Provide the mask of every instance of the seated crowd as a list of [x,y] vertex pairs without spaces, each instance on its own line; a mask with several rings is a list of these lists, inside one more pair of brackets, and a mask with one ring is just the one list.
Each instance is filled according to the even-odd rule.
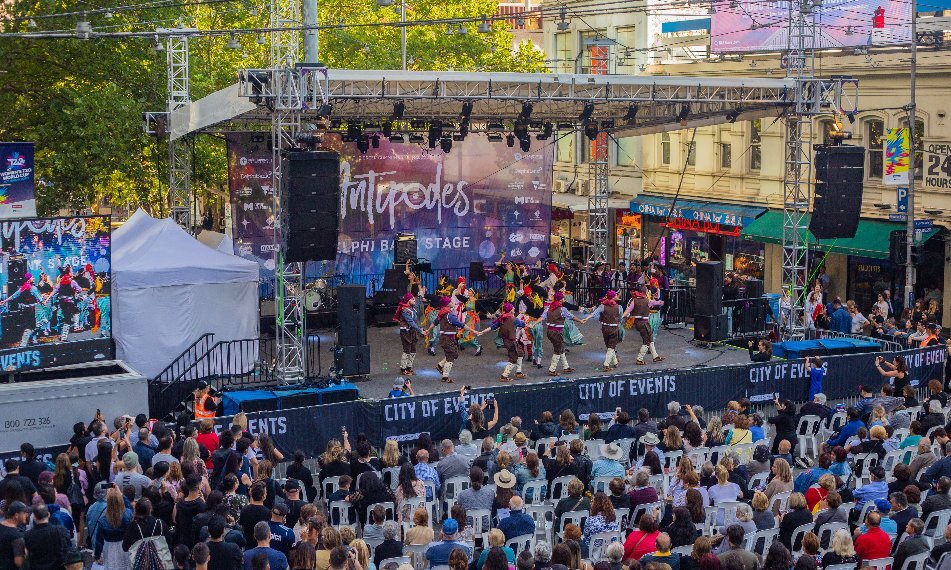
[[497,407],[487,424],[485,404],[471,406],[458,439],[435,442],[425,433],[403,449],[394,439],[377,450],[365,435],[330,440],[320,457],[310,460],[300,450],[286,457],[267,434],[250,435],[244,414],[236,415],[230,428],[217,432],[213,420],[150,423],[144,415],[76,424],[67,451],[45,462],[28,442],[22,445],[20,459],[6,460],[0,487],[0,570],[158,569],[261,570],[513,570],[776,570],[861,567],[925,570],[925,565],[951,567],[951,529],[951,450],[948,397],[939,381],[930,382],[920,403],[913,388],[896,397],[889,383],[874,391],[866,386],[851,407],[830,408],[823,393],[799,407],[787,400],[756,411],[748,400],[730,401],[722,414],[706,414],[699,408],[670,401],[666,418],[652,418],[647,410],[618,411],[608,420],[592,414],[582,426],[571,411],[545,412],[530,422],[516,416],[499,426]]

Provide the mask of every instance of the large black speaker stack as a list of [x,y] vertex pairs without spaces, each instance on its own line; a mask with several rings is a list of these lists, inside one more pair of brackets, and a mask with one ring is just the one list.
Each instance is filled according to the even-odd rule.
[[282,160],[281,222],[282,248],[285,262],[294,263],[335,259],[337,254],[340,193],[339,171],[340,159],[339,154],[327,151],[289,152]]
[[722,262],[717,261],[699,262],[696,266],[694,332],[695,340],[710,342],[723,341],[726,337],[726,317],[722,313],[722,292],[724,273]]
[[338,324],[337,345],[335,351],[335,366],[338,376],[344,377],[365,376],[370,374],[370,351],[367,342],[366,317],[366,290],[364,286],[358,285],[342,285],[337,288],[337,300]]
[[851,238],[855,236],[860,216],[864,176],[865,151],[864,147],[819,145],[815,147],[815,163],[816,179],[813,206],[813,213],[809,227],[810,232],[818,239]]

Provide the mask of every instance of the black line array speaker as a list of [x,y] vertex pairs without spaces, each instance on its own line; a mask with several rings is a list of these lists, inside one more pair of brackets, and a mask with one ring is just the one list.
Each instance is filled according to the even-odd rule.
[[358,346],[367,344],[366,317],[366,288],[361,285],[342,285],[337,288],[338,346]]
[[722,290],[724,278],[723,263],[718,261],[709,261],[696,264],[695,314],[702,315],[719,315],[722,311]]
[[[17,292],[26,280],[27,272],[27,259],[22,255],[12,255],[7,262],[7,284],[5,298]],[[12,301],[10,309],[15,311],[19,306],[19,301]],[[26,298],[32,297],[27,294]]]
[[483,281],[487,281],[487,277],[483,263],[480,261],[474,261],[470,262],[469,273],[469,282]]
[[292,263],[335,259],[337,253],[340,197],[339,167],[340,158],[338,153],[326,151],[289,152],[282,161],[281,221],[282,237],[282,247],[285,262]]
[[851,238],[855,236],[861,212],[865,157],[865,148],[858,146],[836,146],[820,145],[815,148],[815,167],[816,179],[813,206],[813,213],[809,227],[810,232],[818,239]]
[[759,298],[763,296],[764,292],[764,284],[762,280],[756,279],[749,279],[745,281],[746,293],[746,298]]
[[726,339],[727,333],[727,316],[719,313],[714,315],[696,315],[694,318],[694,339],[707,342],[717,342]]

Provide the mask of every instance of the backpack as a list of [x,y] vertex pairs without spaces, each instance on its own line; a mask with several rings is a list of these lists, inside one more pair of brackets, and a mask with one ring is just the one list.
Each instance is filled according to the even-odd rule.
[[[151,536],[145,536],[139,523],[136,523],[141,539],[132,544],[129,550],[131,557],[131,570],[170,570],[174,568],[172,556],[165,537],[161,535]],[[157,533],[160,528],[160,522],[157,518],[152,533]]]

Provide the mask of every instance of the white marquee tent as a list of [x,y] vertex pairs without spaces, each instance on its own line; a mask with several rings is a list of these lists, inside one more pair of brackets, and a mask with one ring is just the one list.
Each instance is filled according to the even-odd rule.
[[155,219],[140,209],[112,235],[113,333],[118,357],[149,378],[154,377],[203,334],[213,332],[216,341],[257,338],[259,331],[258,304],[258,265],[254,262],[210,248],[189,235],[170,219]]

